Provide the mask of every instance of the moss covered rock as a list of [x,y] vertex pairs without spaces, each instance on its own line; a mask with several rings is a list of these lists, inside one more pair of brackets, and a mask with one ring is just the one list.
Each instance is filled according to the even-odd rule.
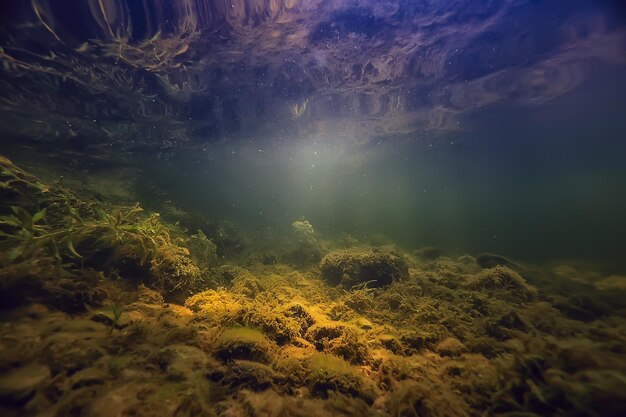
[[307,367],[310,372],[308,382],[312,395],[328,399],[330,391],[359,398],[371,404],[375,397],[375,390],[373,384],[361,375],[358,370],[342,359],[328,354],[319,353],[314,355],[309,359]]
[[216,342],[215,351],[215,356],[222,361],[227,362],[238,359],[260,362],[265,363],[269,363],[273,357],[275,348],[269,339],[267,339],[263,333],[256,329],[243,327],[234,327],[225,330],[219,337]]
[[524,278],[518,273],[506,266],[497,266],[492,268],[486,269],[474,275],[470,280],[468,284],[470,289],[492,292],[498,292],[507,297],[525,300],[530,300],[536,298],[537,292],[536,288],[528,284]]
[[320,264],[323,278],[330,283],[348,288],[361,284],[367,283],[371,287],[385,287],[395,281],[404,279],[408,277],[408,266],[404,258],[397,252],[385,252],[377,250],[339,250],[331,252],[324,257]]

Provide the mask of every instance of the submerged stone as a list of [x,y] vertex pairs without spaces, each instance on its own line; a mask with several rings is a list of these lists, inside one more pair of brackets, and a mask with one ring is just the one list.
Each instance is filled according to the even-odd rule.
[[383,287],[389,285],[393,282],[408,278],[408,266],[403,256],[396,252],[385,252],[377,250],[339,250],[331,252],[324,257],[320,264],[323,278],[330,283],[348,288],[361,284],[366,284],[371,287]]
[[487,253],[481,253],[476,258],[476,263],[483,268],[493,268],[497,266],[517,267],[515,263],[504,257],[499,255]]
[[222,361],[227,362],[238,359],[260,362],[265,363],[269,363],[273,356],[274,347],[270,340],[266,338],[264,334],[258,330],[244,327],[234,327],[225,330],[216,341],[215,356]]
[[24,367],[12,370],[4,374],[0,379],[0,404],[8,406],[19,406],[24,404],[33,397],[38,386],[45,380],[50,377],[50,370],[47,366],[35,364],[31,364]]
[[371,404],[375,396],[375,392],[374,387],[367,383],[367,382],[358,371],[347,362],[340,358],[332,355],[319,353],[312,356],[308,362],[308,368],[310,372],[308,378],[309,386],[313,395],[319,397],[328,398],[331,392],[335,392],[354,397],[358,397]]
[[511,298],[526,300],[534,299],[537,294],[537,289],[527,283],[525,279],[518,273],[506,266],[497,266],[493,268],[485,269],[472,277],[468,285],[470,289],[492,292],[499,292],[504,296]]

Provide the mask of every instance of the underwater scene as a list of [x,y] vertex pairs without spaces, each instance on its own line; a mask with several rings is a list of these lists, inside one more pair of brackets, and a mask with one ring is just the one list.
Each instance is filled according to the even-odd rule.
[[618,0],[7,0],[0,2],[0,415],[4,417],[357,417],[626,417],[626,4]]

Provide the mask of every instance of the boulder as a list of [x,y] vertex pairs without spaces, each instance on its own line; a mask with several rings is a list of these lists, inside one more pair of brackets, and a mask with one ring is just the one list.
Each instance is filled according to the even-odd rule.
[[323,278],[333,285],[340,285],[346,288],[350,288],[356,285],[365,284],[370,287],[381,287],[386,286],[397,280],[408,278],[408,266],[405,260],[399,253],[374,250],[339,250],[328,253],[322,260],[320,264]]

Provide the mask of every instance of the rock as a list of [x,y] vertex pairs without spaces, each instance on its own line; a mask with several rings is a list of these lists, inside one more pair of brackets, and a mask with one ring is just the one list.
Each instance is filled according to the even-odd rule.
[[211,361],[215,362],[215,359],[208,357],[206,353],[200,349],[192,346],[179,344],[168,346],[157,353],[156,357],[160,367],[165,369],[170,380],[180,380],[191,379],[195,374],[198,375],[203,372],[208,368]]
[[442,250],[436,247],[425,247],[414,252],[415,255],[423,260],[435,260],[443,256],[443,254]]
[[101,306],[104,302],[106,300],[110,297],[109,293],[106,288],[96,287],[89,290],[89,301],[91,305],[97,306]]
[[234,314],[225,316],[224,321],[237,324],[241,326],[261,329],[265,335],[280,345],[284,345],[294,338],[301,336],[302,330],[302,322],[294,318],[289,317],[278,309],[269,308],[262,303],[253,303],[242,308]]
[[609,314],[611,310],[610,306],[601,299],[599,299],[584,293],[577,293],[564,298],[560,297],[554,301],[554,306],[560,311],[568,317],[575,320],[584,321],[593,321]]
[[44,357],[54,375],[64,371],[70,374],[90,366],[105,353],[99,348],[73,335],[62,333],[49,336],[45,341],[44,352]]
[[70,381],[70,385],[73,390],[89,386],[96,385],[100,385],[105,383],[108,377],[107,373],[104,370],[96,368],[87,368],[77,372],[71,376]]
[[112,326],[114,322],[114,316],[112,312],[103,310],[104,311],[96,311],[91,315],[90,319],[95,322],[104,324],[104,325],[108,326]]
[[[82,411],[81,415],[87,415],[91,417],[128,416],[147,417],[215,417],[214,413],[208,407],[205,400],[208,389],[207,385],[198,380],[195,387],[175,381],[161,380],[158,384],[130,382],[129,383],[119,382],[108,390],[98,393]],[[68,412],[54,415],[68,415]]]
[[201,312],[213,317],[236,311],[240,308],[240,302],[238,298],[229,292],[222,289],[217,290],[209,290],[201,292],[190,297],[185,301],[184,306],[196,313]]
[[334,339],[330,341],[325,349],[328,352],[341,357],[352,364],[363,364],[367,362],[371,359],[367,346],[363,341],[361,337],[361,333],[355,329],[350,328],[346,328],[342,336]]
[[50,311],[46,306],[42,304],[35,303],[30,305],[25,309],[24,313],[31,318],[38,319],[42,318],[48,314],[50,313]]
[[226,368],[214,370],[208,374],[209,379],[218,382],[223,385],[235,387],[239,390],[243,388],[247,388],[257,391],[261,391],[270,388],[276,380],[281,379],[281,375],[276,372],[269,366],[255,361],[241,360],[234,360],[229,362]]
[[382,334],[377,337],[377,341],[386,349],[390,351],[395,354],[401,354],[403,349],[400,341],[395,335],[389,334]]
[[372,404],[375,397],[375,390],[372,384],[369,384],[357,370],[348,363],[342,359],[331,355],[320,353],[316,353],[308,360],[307,367],[310,372],[307,379],[312,395],[317,397],[328,398],[331,392],[334,392],[362,399],[369,404]]
[[124,328],[130,325],[142,322],[146,320],[146,316],[141,312],[137,310],[123,310],[116,325],[116,327],[120,328]]
[[274,350],[274,346],[269,339],[266,338],[264,334],[255,329],[243,327],[234,327],[225,330],[219,337],[216,343],[215,350],[215,356],[219,359],[225,362],[240,359],[265,363],[269,363],[273,356]]
[[315,346],[318,350],[322,350],[326,349],[331,341],[341,337],[346,330],[346,324],[339,322],[332,322],[328,321],[328,322],[317,323],[309,328],[306,334],[305,338]]
[[324,257],[320,263],[323,279],[334,285],[341,285],[346,288],[350,288],[356,285],[366,283],[371,287],[382,287],[390,284],[394,281],[408,278],[408,266],[404,258],[396,252],[385,252],[377,250],[339,250],[331,252]]
[[405,353],[408,354],[414,353],[423,349],[430,349],[441,339],[445,330],[435,325],[425,325],[414,331],[409,331],[401,335],[400,340],[404,348]]
[[493,268],[486,269],[474,275],[470,280],[468,284],[469,289],[481,290],[490,292],[494,291],[498,291],[504,296],[508,298],[513,298],[525,300],[530,300],[535,298],[537,294],[537,289],[527,283],[520,274],[505,266],[497,266]]
[[79,339],[87,340],[102,337],[103,333],[107,331],[108,326],[86,319],[63,319],[57,316],[57,320],[52,320],[53,316],[48,316],[47,319],[51,319],[50,322],[46,323],[46,334],[51,336],[61,334]]
[[[114,312],[110,310],[100,310],[93,313],[91,317],[92,321],[104,324],[109,327],[115,325],[115,329],[122,329],[132,324],[138,323],[146,320],[145,314],[137,310],[131,310],[123,309],[116,322]],[[134,303],[134,308],[140,309],[142,305],[139,303]]]
[[132,303],[126,306],[122,310],[122,316],[124,312],[135,311],[140,313],[147,317],[156,317],[162,312],[164,308],[168,308],[175,304],[159,304],[145,303],[140,301]]
[[[393,390],[385,400],[385,407],[392,416],[415,417],[425,416],[450,417],[468,417],[473,414],[470,411],[470,407],[462,396],[460,392],[454,392],[444,384],[436,383],[432,381],[424,380],[417,381],[413,380],[407,380],[396,383]],[[520,413],[520,415],[535,415],[532,413]],[[516,413],[508,413],[507,414],[513,415]]]
[[486,253],[482,253],[484,254],[479,254],[476,258],[476,263],[483,268],[493,268],[499,266],[514,267],[518,265],[511,261],[506,258],[499,255],[492,254]]
[[138,301],[146,304],[150,304],[163,305],[164,301],[163,296],[158,292],[145,286],[144,284],[140,284],[138,288]]
[[375,327],[375,325],[369,320],[363,317],[357,317],[351,321],[351,325],[352,324],[357,327],[364,330],[369,330]]
[[257,295],[266,290],[263,284],[257,278],[252,275],[248,273],[247,274],[238,276],[232,280],[231,291],[235,293],[253,299],[258,296]]
[[237,266],[227,264],[223,265],[219,268],[219,274],[222,281],[228,284],[232,283],[238,279],[246,279],[253,280],[255,279],[254,275],[245,268]]
[[283,312],[286,317],[291,318],[298,322],[300,325],[300,329],[303,334],[316,322],[312,315],[308,312],[306,308],[300,304],[294,303],[287,306]]
[[458,256],[457,261],[465,265],[472,265],[476,263],[477,263],[475,258],[469,255],[463,255],[459,257]]
[[460,355],[467,350],[464,344],[457,339],[452,337],[448,337],[440,341],[436,346],[434,350],[442,356],[448,356],[455,357]]
[[0,308],[5,309],[14,308],[19,306],[30,300],[38,299],[47,294],[44,288],[44,283],[41,278],[28,275],[29,276],[12,277],[8,276],[3,278],[2,282],[0,282]]
[[620,275],[612,275],[602,279],[594,283],[597,288],[601,290],[616,291],[626,291],[626,276]]
[[24,367],[14,369],[4,374],[0,378],[0,405],[12,407],[22,406],[34,396],[37,389],[46,379],[50,377],[50,370],[47,366],[38,364],[31,364]]

